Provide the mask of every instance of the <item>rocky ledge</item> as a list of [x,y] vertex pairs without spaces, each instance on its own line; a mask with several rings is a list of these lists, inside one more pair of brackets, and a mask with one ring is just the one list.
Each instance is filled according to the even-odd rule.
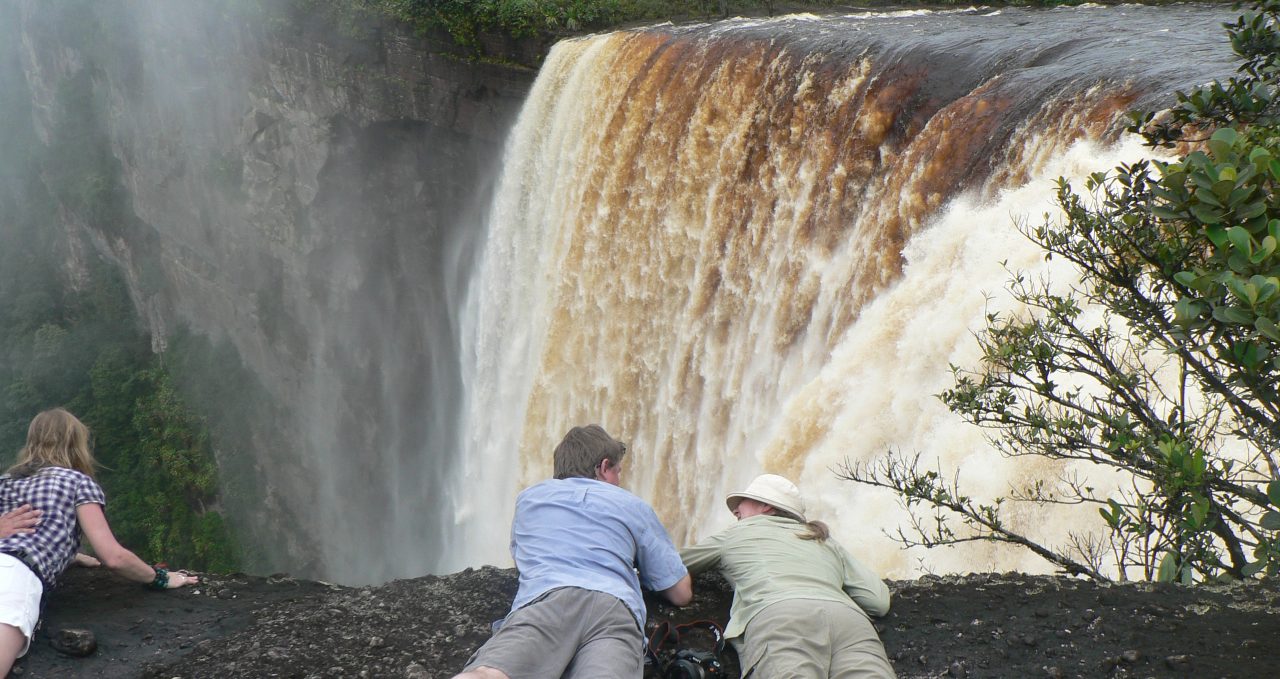
[[[357,589],[279,576],[208,576],[202,587],[153,593],[99,571],[75,569],[50,599],[44,627],[12,676],[23,678],[136,677],[171,679],[381,677],[428,679],[451,677],[489,634],[489,622],[504,615],[516,587],[512,570],[482,568],[440,577],[428,576]],[[892,612],[876,623],[900,678],[1014,677],[1142,677],[1253,678],[1275,676],[1280,652],[1280,582],[1189,587],[1167,584],[1103,584],[1059,577],[1010,573],[939,577],[890,583],[895,597]],[[650,601],[650,627],[661,621],[725,620],[730,594],[723,581],[711,576],[696,581],[697,604],[681,610]],[[683,635],[683,646],[709,651],[711,634],[695,629]],[[740,676],[731,650],[723,656],[727,677]]]

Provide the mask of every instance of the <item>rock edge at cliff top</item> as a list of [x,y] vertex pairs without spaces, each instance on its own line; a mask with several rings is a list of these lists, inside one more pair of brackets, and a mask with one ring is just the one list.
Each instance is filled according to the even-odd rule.
[[[98,571],[74,569],[51,598],[43,628],[13,676],[24,678],[143,677],[191,679],[237,677],[396,677],[430,679],[451,677],[489,634],[489,622],[505,614],[516,586],[514,570],[482,568],[440,577],[426,576],[373,587],[349,588],[283,577],[209,576],[201,587],[156,594]],[[1224,677],[1246,679],[1274,676],[1280,652],[1280,583],[1272,581],[1198,587],[1146,583],[1109,585],[1059,577],[1010,573],[926,578],[892,582],[894,610],[876,623],[900,677]],[[679,610],[650,601],[650,621],[726,620],[730,593],[720,578],[698,578],[695,606]],[[69,657],[51,647],[51,637],[64,628],[89,629],[96,638],[98,649],[86,658]],[[710,648],[709,634],[690,633],[685,641],[694,648]],[[729,677],[739,676],[731,651],[725,658]]]

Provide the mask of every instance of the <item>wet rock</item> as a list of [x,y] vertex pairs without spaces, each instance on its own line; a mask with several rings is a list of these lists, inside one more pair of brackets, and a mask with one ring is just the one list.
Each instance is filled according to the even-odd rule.
[[61,653],[75,657],[85,657],[94,653],[98,647],[95,635],[88,629],[64,628],[55,631],[51,634],[50,641],[51,646]]
[[405,679],[431,679],[431,675],[424,666],[416,662],[411,662],[405,669]]
[[1136,650],[1130,649],[1123,652],[1120,657],[1125,662],[1131,664],[1138,662],[1142,657],[1140,652]]
[[957,679],[965,679],[967,672],[965,665],[959,661],[955,661],[950,664],[948,671],[948,675]]
[[1171,655],[1165,658],[1165,664],[1169,669],[1182,672],[1190,671],[1191,667],[1191,656],[1184,654]]
[[1063,670],[1056,666],[1048,666],[1043,668],[1046,676],[1049,679],[1064,679],[1065,675]]

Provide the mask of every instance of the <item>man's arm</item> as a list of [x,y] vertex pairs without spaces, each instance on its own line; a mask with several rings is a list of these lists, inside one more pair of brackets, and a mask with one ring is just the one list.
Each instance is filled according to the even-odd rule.
[[682,607],[687,605],[691,602],[693,594],[692,589],[692,576],[687,574],[673,586],[658,592],[673,604]]
[[636,544],[636,565],[642,587],[649,589],[661,595],[678,607],[687,605],[692,600],[692,579],[664,527],[651,507],[645,504],[635,524]]
[[6,538],[16,534],[28,534],[34,532],[35,528],[39,523],[39,518],[42,514],[41,510],[34,509],[31,505],[26,504],[0,515],[0,538]]

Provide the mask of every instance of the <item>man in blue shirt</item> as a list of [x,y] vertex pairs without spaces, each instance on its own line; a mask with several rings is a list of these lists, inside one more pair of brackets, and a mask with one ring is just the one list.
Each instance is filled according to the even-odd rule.
[[687,605],[692,597],[691,578],[653,509],[638,497],[619,487],[620,464],[627,447],[597,425],[572,428],[554,452],[554,477],[522,491],[517,498],[510,548],[519,574],[519,587],[510,612],[492,637],[475,653],[458,679],[624,679],[643,675],[643,627],[647,613],[640,588],[658,592],[677,606]]

